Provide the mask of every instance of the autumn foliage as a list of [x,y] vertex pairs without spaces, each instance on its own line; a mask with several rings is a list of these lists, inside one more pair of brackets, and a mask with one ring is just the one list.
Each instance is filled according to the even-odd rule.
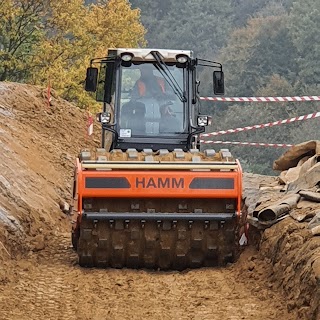
[[130,3],[126,0],[105,0],[86,6],[84,0],[0,0],[0,82],[4,80],[26,82],[46,86],[50,78],[51,85],[62,97],[75,102],[81,107],[87,107],[92,101],[91,97],[83,90],[83,83],[85,75],[85,70],[91,58],[96,57],[106,56],[108,47],[136,47],[145,45],[144,36],[145,30],[140,21],[140,11],[131,9]]

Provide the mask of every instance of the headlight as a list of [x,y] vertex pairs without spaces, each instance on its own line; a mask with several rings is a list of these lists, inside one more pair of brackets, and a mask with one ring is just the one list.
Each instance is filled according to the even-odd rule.
[[204,127],[205,126],[211,125],[212,120],[211,116],[203,115],[201,115],[197,117],[197,122],[198,126]]
[[183,64],[187,62],[188,60],[188,56],[181,54],[179,55],[177,55],[176,58],[177,62],[181,64]]
[[121,59],[125,62],[129,62],[133,59],[134,55],[133,54],[129,52],[126,52],[121,54]]

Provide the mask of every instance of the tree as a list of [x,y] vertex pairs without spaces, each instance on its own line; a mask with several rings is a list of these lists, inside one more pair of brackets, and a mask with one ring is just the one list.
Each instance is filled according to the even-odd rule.
[[0,0],[0,81],[8,79],[15,81],[26,81],[30,73],[30,69],[25,67],[31,63],[33,58],[33,48],[43,38],[43,32],[41,26],[41,19],[43,18],[44,2],[39,0],[32,0],[28,1],[24,0]]
[[297,52],[291,40],[288,27],[288,14],[284,14],[277,16],[273,16],[253,18],[248,21],[247,27],[235,30],[231,35],[226,47],[222,49],[220,54],[221,59],[225,66],[226,76],[226,81],[229,94],[254,95],[258,88],[266,85],[268,80],[272,74],[278,74],[294,82],[297,71],[295,60]]
[[[42,1],[34,0],[30,1],[22,0],[0,0],[2,5],[0,9],[3,15],[0,21],[3,27],[0,32],[0,44],[5,50],[0,51],[1,62],[0,73],[2,80],[24,81],[42,85],[47,85],[49,78],[54,89],[66,99],[77,102],[79,106],[85,106],[93,102],[92,98],[83,89],[83,82],[85,75],[85,70],[91,58],[106,56],[108,47],[120,47],[143,46],[145,30],[140,22],[140,11],[131,9],[130,3],[126,0],[116,0],[102,1],[86,6],[83,0],[52,0]],[[21,77],[17,78],[17,70],[21,72]],[[13,47],[12,43],[17,43]]]
[[[252,18],[259,16],[264,13],[267,16],[275,15],[279,15],[279,9],[283,13],[282,8],[286,13],[290,10],[293,0],[280,0],[282,1],[276,0],[233,0],[232,5],[234,12],[233,26],[237,28],[241,28],[246,26],[247,22]],[[270,11],[270,7],[276,9],[274,12]]]
[[[319,34],[320,26],[320,2],[317,0],[298,0],[294,2],[289,18],[290,18],[290,33],[293,42],[297,50],[296,61],[299,68],[299,79],[308,86],[317,84],[318,86],[320,82],[320,67],[319,63],[320,59],[320,32]],[[314,92],[314,94],[318,94],[319,86]]]
[[220,0],[213,2],[209,0],[196,0],[177,1],[169,0],[152,2],[144,0],[130,0],[135,6],[141,8],[142,14],[142,21],[148,31],[146,38],[148,42],[149,47],[183,49],[191,49],[198,55],[202,57],[213,57],[225,42],[230,30],[233,12],[231,6],[231,0],[224,1]]
[[49,76],[52,80],[53,86],[62,96],[68,100],[74,101],[81,105],[88,105],[92,102],[90,96],[83,91],[83,81],[85,74],[85,70],[91,58],[106,56],[108,47],[117,47],[136,46],[144,43],[144,29],[139,21],[139,11],[131,9],[130,4],[125,0],[119,0],[101,1],[88,7],[84,6],[82,0],[69,1],[65,0],[63,1],[52,1],[50,6],[51,10],[50,15],[46,21],[46,28],[47,32],[45,40],[40,44],[37,54],[37,66],[34,70],[33,77],[33,81],[36,85],[47,81]]

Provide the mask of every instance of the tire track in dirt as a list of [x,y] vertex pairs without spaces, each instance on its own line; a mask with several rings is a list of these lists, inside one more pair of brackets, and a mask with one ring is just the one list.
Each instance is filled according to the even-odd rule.
[[281,303],[281,298],[275,293],[263,288],[257,287],[253,279],[236,279],[239,272],[237,265],[222,269],[200,269],[183,272],[163,272],[122,269],[88,269],[80,268],[76,262],[76,256],[70,245],[69,234],[62,234],[51,240],[46,249],[41,251],[32,258],[16,265],[16,282],[6,283],[3,292],[0,288],[0,319],[21,320],[31,319],[35,320],[42,319],[52,320],[61,319],[65,320],[144,319],[185,319],[236,320],[240,319],[255,320],[270,320],[274,319],[289,320],[294,319],[293,315],[289,315]]
[[4,303],[1,314],[0,319],[42,319],[53,320],[58,319],[73,320],[78,319],[76,315],[76,306],[73,300],[73,294],[74,284],[67,279],[66,268],[60,263],[65,259],[67,250],[63,249],[63,245],[59,245],[53,252],[44,252],[44,256],[41,257],[42,261],[34,268],[34,261],[29,261],[25,264],[22,264],[22,269],[17,271],[18,278],[16,284],[12,287],[14,295],[10,295],[6,292],[6,298],[0,299],[0,305]]

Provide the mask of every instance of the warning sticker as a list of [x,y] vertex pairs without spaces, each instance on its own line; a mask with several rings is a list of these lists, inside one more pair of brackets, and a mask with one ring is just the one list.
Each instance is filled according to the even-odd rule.
[[126,138],[131,137],[131,129],[120,129],[120,137],[122,138]]

